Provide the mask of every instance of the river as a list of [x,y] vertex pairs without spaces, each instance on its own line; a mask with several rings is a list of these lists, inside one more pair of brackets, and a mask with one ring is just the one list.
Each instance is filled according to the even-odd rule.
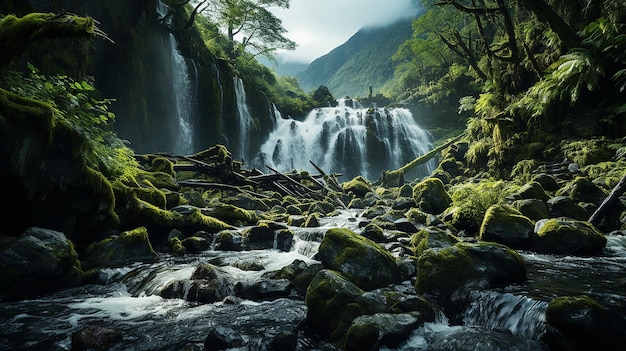
[[[306,306],[301,295],[294,293],[258,301],[231,297],[215,303],[198,303],[179,298],[162,298],[158,292],[170,282],[189,278],[199,264],[210,263],[219,266],[230,280],[244,284],[256,281],[265,273],[278,270],[296,260],[311,264],[325,231],[332,227],[346,227],[358,232],[359,211],[347,210],[337,217],[323,218],[321,227],[313,229],[293,228],[295,239],[292,251],[286,252],[272,249],[237,252],[209,250],[200,254],[181,257],[161,256],[158,261],[149,263],[134,263],[121,267],[111,267],[100,271],[100,280],[106,284],[91,284],[29,300],[0,302],[0,350],[71,350],[71,334],[88,326],[111,328],[122,332],[123,339],[109,350],[200,350],[210,330],[220,329],[243,341],[242,346],[230,350],[260,350],[269,336],[297,331],[297,350],[335,350],[305,328]],[[555,296],[588,294],[606,306],[626,312],[626,239],[622,236],[610,235],[603,257],[558,256],[521,252],[529,270],[526,284],[495,291],[474,291],[472,301],[462,315],[460,325],[451,325],[444,316],[415,330],[409,339],[394,350],[545,350],[540,340],[545,327],[545,311],[548,301]],[[263,269],[252,270],[240,269],[252,264]]]

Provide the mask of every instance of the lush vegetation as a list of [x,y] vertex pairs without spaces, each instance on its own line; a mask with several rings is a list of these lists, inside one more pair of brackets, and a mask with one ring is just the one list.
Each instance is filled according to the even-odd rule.
[[537,141],[546,142],[564,137],[583,138],[597,136],[622,137],[624,132],[626,68],[626,17],[623,13],[626,1],[582,1],[564,2],[549,0],[508,1],[504,0],[451,0],[441,1],[423,0],[427,11],[413,22],[414,36],[402,45],[394,56],[397,64],[394,79],[386,85],[385,93],[402,101],[430,108],[439,123],[450,122],[466,126],[470,136],[470,160],[477,168],[508,169],[518,161],[538,155],[523,148]]

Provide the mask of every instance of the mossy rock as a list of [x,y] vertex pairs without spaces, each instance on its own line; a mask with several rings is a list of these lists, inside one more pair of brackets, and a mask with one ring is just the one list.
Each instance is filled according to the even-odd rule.
[[450,196],[445,189],[442,181],[437,178],[428,178],[416,184],[413,188],[413,198],[418,208],[423,211],[430,214],[439,214],[449,207],[452,201]]
[[63,233],[43,228],[30,227],[22,235],[14,239],[0,251],[0,272],[3,282],[0,286],[0,296],[12,298],[30,298],[64,288],[74,287],[81,283],[82,268],[73,244]]
[[152,160],[151,165],[151,169],[150,167],[151,172],[159,172],[167,174],[173,177],[177,176],[176,175],[173,162],[168,159],[164,157],[156,157]]
[[381,176],[382,186],[388,188],[395,187],[399,187],[403,185],[405,181],[404,178],[404,172],[401,170],[396,170],[392,171],[383,171]]
[[437,227],[429,226],[418,231],[418,232],[411,236],[410,243],[413,248],[415,256],[418,257],[425,251],[429,249],[439,249],[452,246],[459,242],[459,239],[450,232],[446,230]]
[[543,340],[551,349],[560,350],[582,351],[587,350],[607,350],[614,349],[618,345],[626,345],[626,317],[621,313],[604,307],[587,295],[580,296],[564,296],[553,299],[548,305],[546,312],[547,328]]
[[556,196],[568,196],[576,202],[580,203],[581,202],[592,203],[599,206],[604,200],[608,194],[602,189],[585,177],[578,177],[556,192]]
[[366,179],[361,176],[358,176],[347,182],[342,183],[341,185],[344,191],[353,193],[357,196],[363,198],[367,193],[372,191],[371,185]]
[[539,182],[532,181],[522,186],[519,190],[518,190],[516,194],[519,198],[524,199],[538,199],[542,201],[547,201],[550,197],[543,188]]
[[320,217],[318,213],[313,213],[309,215],[308,215],[303,226],[306,228],[313,228],[320,227]]
[[315,276],[308,287],[305,298],[305,302],[307,306],[307,321],[309,326],[320,335],[333,342],[341,343],[353,320],[358,316],[382,312],[388,312],[388,308],[378,298],[368,294],[338,272],[322,268]]
[[368,223],[363,229],[361,233],[362,236],[371,240],[375,242],[384,242],[386,239],[383,232],[383,229],[379,226],[375,224],[371,223]]
[[525,199],[523,200],[517,200],[512,203],[512,206],[515,208],[525,216],[534,221],[547,218],[549,217],[549,212],[547,206],[544,201],[537,199]]
[[376,243],[347,229],[341,228],[332,228],[327,231],[319,247],[316,259],[320,261],[325,268],[341,272],[346,277],[363,289],[369,290],[386,286],[399,281],[400,277],[395,258]]
[[224,230],[216,233],[215,249],[225,251],[244,251],[248,246],[247,240],[241,233],[236,230]]
[[171,210],[164,210],[139,199],[135,198],[129,202],[127,209],[127,214],[129,224],[143,225],[156,235],[165,235],[173,229],[177,229],[189,235],[199,231],[205,231],[209,233],[216,233],[222,230],[229,229],[233,229],[234,227],[216,218],[202,214],[200,209],[196,207],[187,205],[175,207]]
[[458,299],[463,297],[454,294],[469,291],[473,288],[484,289],[494,288],[523,282],[526,277],[526,268],[523,260],[517,252],[501,244],[484,242],[476,243],[459,242],[453,246],[437,250],[430,249],[425,251],[419,258],[417,262],[417,273],[415,287],[418,294],[429,296],[443,305],[444,309],[450,309],[453,298]]
[[164,172],[155,172],[139,171],[136,177],[139,182],[145,181],[149,181],[155,188],[160,189],[166,189],[174,191],[180,190],[180,187],[172,175]]
[[405,217],[415,225],[424,224],[426,224],[428,216],[428,214],[416,208],[411,208],[405,212]]
[[210,249],[211,247],[211,242],[205,238],[200,237],[196,236],[193,236],[186,238],[181,241],[181,245],[185,248],[185,252],[193,254],[197,254]]
[[429,311],[430,313],[423,314],[419,312],[401,313],[379,313],[371,315],[365,315],[355,318],[348,329],[346,336],[344,349],[348,351],[378,350],[382,347],[397,347],[407,340],[413,331],[425,323],[434,321],[434,311]]
[[487,211],[480,229],[479,236],[479,240],[501,243],[515,249],[528,248],[533,237],[534,223],[528,218],[523,215],[516,209],[509,205],[492,205]]
[[544,173],[542,173],[537,175],[531,180],[540,184],[544,190],[549,191],[555,191],[559,189],[559,185],[557,180],[554,176]]
[[123,232],[119,235],[110,237],[99,242],[91,244],[86,250],[86,255],[88,258],[88,263],[93,266],[104,267],[112,265],[123,264],[131,262],[152,260],[159,256],[154,250],[149,239],[148,230],[144,227],[139,227],[133,230]]
[[568,196],[556,196],[549,199],[546,203],[548,207],[550,217],[558,218],[559,217],[567,217],[572,218],[578,220],[585,220],[590,217],[590,213]]
[[258,221],[256,214],[252,211],[241,208],[234,205],[226,204],[215,204],[210,207],[202,208],[201,211],[204,215],[210,216],[216,218],[234,226],[251,225]]
[[602,253],[607,241],[606,236],[588,222],[561,217],[542,220],[537,222],[534,229],[535,233],[532,243],[532,249],[538,252],[552,253],[557,254],[592,255],[598,255]]

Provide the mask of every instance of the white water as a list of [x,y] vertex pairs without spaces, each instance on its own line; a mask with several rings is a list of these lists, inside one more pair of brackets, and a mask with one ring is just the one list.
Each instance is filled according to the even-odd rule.
[[[266,164],[281,171],[302,170],[316,171],[308,161],[312,161],[327,172],[342,173],[346,180],[359,174],[368,179],[378,178],[383,170],[397,169],[417,157],[431,150],[431,137],[428,132],[418,126],[409,110],[402,108],[384,109],[364,108],[357,103],[350,107],[345,100],[339,100],[339,106],[320,108],[311,111],[304,121],[300,121],[274,114],[276,127],[262,146],[256,162],[261,169]],[[428,175],[433,169],[435,164],[427,164],[418,176]]]
[[250,128],[252,125],[252,118],[248,108],[246,94],[243,82],[241,78],[234,76],[234,85],[236,98],[239,130],[238,139],[239,144],[238,145],[239,149],[235,154],[235,158],[245,160],[249,159],[249,151],[248,149],[250,133]]
[[[192,118],[194,106],[194,92],[192,88],[192,82],[185,57],[183,57],[178,49],[176,40],[173,34],[169,33],[168,39],[171,56],[172,61],[170,65],[172,78],[172,88],[176,114],[175,118],[177,122],[175,134],[175,140],[173,153],[181,155],[186,155],[194,152]],[[157,11],[161,16],[165,16],[168,10],[166,5],[159,1],[157,3]],[[197,74],[194,70],[194,79]]]

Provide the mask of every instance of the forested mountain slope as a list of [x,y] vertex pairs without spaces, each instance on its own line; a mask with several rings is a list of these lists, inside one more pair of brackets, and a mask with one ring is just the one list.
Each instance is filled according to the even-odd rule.
[[412,36],[411,19],[404,19],[386,27],[366,28],[361,29],[347,41],[327,54],[315,60],[301,73],[297,77],[303,90],[307,91],[318,88],[321,84],[327,86],[335,96],[366,96],[368,92],[368,86],[372,86],[374,92],[380,89],[387,81],[393,77],[394,65],[391,58],[401,44],[408,40]]

